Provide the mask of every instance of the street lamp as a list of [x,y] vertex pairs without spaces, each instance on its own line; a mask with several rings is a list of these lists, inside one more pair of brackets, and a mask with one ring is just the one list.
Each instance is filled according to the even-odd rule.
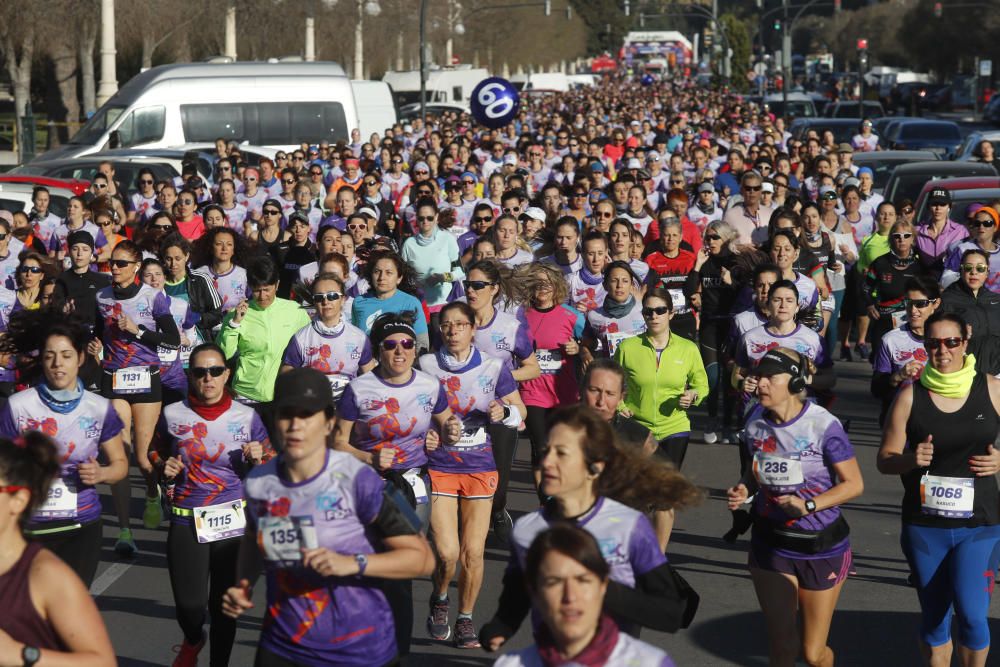
[[454,34],[461,36],[465,34],[465,27],[463,23],[459,22],[454,26],[453,30]]

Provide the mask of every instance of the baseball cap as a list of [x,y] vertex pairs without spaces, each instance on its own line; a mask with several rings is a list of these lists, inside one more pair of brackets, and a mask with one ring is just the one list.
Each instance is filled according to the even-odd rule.
[[378,214],[373,207],[365,206],[358,209],[357,214],[361,215],[366,216],[373,219],[378,219]]
[[298,222],[306,226],[310,226],[310,223],[308,215],[302,211],[293,211],[288,217],[288,226],[290,226],[294,223]]
[[760,359],[758,363],[752,370],[752,374],[758,376],[768,377],[779,374],[786,373],[796,377],[800,372],[800,366],[798,362],[794,361],[786,355],[775,350],[770,350]]
[[857,177],[850,176],[845,179],[843,183],[844,187],[852,186],[856,187],[860,187],[860,181]]
[[332,392],[330,384],[325,375],[315,369],[307,367],[299,367],[278,375],[274,388],[273,408],[277,411],[289,407],[299,408],[310,413],[316,413],[334,405]]
[[710,182],[707,181],[700,184],[697,189],[698,193],[710,192],[714,193],[715,191],[714,185]]
[[646,156],[646,162],[657,162],[661,159],[660,155],[657,151],[653,150],[648,152]]
[[854,151],[852,147],[849,143],[840,143],[837,148],[836,152],[841,153],[853,153]]
[[516,157],[514,154],[507,154],[503,159],[503,164],[505,165],[516,166],[518,163],[517,155]]
[[630,158],[626,164],[626,169],[642,169],[642,163],[636,158]]
[[93,250],[95,246],[95,242],[93,237],[90,232],[83,230],[78,230],[70,233],[67,238],[67,247],[71,248],[77,244],[86,244]]
[[822,199],[823,196],[832,193],[836,198],[836,189],[830,186],[822,186],[819,190],[819,195]]
[[774,194],[774,187],[773,183],[768,181],[764,181],[761,185],[762,185],[762,192]]
[[949,191],[943,188],[935,188],[930,191],[928,198],[928,203],[931,204],[940,203],[950,205],[952,202],[951,196]]
[[602,172],[605,170],[603,164],[599,161],[595,161],[590,164],[590,170],[593,172]]
[[546,218],[545,212],[539,207],[529,207],[522,213],[521,217],[524,218],[526,217],[534,220],[544,222]]
[[413,129],[412,125],[408,124],[407,124],[403,126],[403,129],[404,133],[412,133]]

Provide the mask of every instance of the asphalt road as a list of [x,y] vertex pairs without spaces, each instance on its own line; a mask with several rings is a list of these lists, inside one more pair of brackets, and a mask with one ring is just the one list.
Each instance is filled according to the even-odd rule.
[[[846,583],[831,630],[831,644],[841,665],[918,665],[915,637],[918,620],[916,593],[906,585],[907,566],[900,552],[898,510],[902,490],[898,481],[878,474],[874,464],[879,435],[875,419],[877,403],[868,395],[868,365],[838,363],[838,398],[833,411],[843,420],[850,420],[850,434],[865,478],[865,494],[847,507],[857,574]],[[644,631],[641,638],[664,648],[682,666],[766,665],[765,628],[746,568],[746,539],[731,547],[719,538],[730,527],[723,490],[734,482],[738,461],[734,446],[696,443],[689,450],[684,471],[707,492],[703,504],[680,515],[667,555],[701,596],[701,607],[692,627],[673,636]],[[131,562],[119,562],[112,551],[115,530],[106,527],[104,559],[93,590],[123,667],[139,667],[170,664],[181,635],[175,621],[165,559],[165,529],[154,531],[133,528],[140,554]],[[479,650],[461,650],[427,639],[424,628],[430,585],[426,579],[414,583],[415,623],[411,665],[491,665],[492,657]],[[475,617],[477,627],[493,614],[507,555],[491,538],[487,546],[485,582]],[[251,666],[260,626],[263,588],[257,591],[257,610],[241,620],[231,663],[234,667]],[[520,442],[510,496],[514,515],[534,509],[535,497],[530,485],[527,441]],[[508,645],[523,648],[531,639],[524,626]],[[133,474],[134,516],[140,516],[140,488],[137,475]],[[994,633],[1000,632],[998,605],[994,604],[989,618]],[[202,653],[201,665],[208,665],[207,650]],[[998,656],[990,664],[1000,664]]]

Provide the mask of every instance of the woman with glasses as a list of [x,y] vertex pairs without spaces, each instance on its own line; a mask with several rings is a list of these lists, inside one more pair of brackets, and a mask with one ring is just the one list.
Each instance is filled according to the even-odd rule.
[[[209,639],[212,665],[228,665],[236,629],[236,621],[222,613],[223,593],[237,582],[237,562],[247,515],[242,483],[250,470],[275,456],[269,437],[259,416],[251,408],[234,401],[226,386],[230,374],[223,351],[212,343],[197,346],[191,353],[187,384],[190,389],[179,401],[166,405],[156,431],[156,448],[150,455],[163,478],[173,491],[170,501],[171,521],[166,543],[168,571],[174,600],[176,617],[185,637],[173,664],[179,667],[197,666],[197,656]],[[207,609],[211,619],[208,637],[203,632]]]
[[879,136],[873,133],[873,124],[871,120],[866,118],[860,124],[858,133],[853,136],[851,140],[851,146],[854,151],[872,151],[881,150],[878,144]]
[[[88,346],[88,353],[103,356],[101,394],[111,401],[125,426],[124,435],[127,448],[134,449],[137,464],[146,482],[145,505],[143,521],[146,528],[155,529],[160,525],[162,515],[156,476],[148,457],[148,451],[160,410],[162,399],[160,360],[156,350],[161,346],[176,349],[180,343],[180,333],[170,309],[170,300],[167,295],[136,280],[142,255],[138,246],[130,241],[121,241],[112,253],[111,264],[112,285],[98,292],[95,338]],[[121,530],[115,549],[121,555],[131,555],[136,551],[129,527],[129,503],[131,490],[127,480],[113,485],[112,490]]]
[[98,227],[89,219],[92,215],[81,197],[74,196],[69,199],[67,205],[67,214],[62,224],[53,231],[48,242],[48,255],[61,264],[63,268],[68,268],[69,264],[67,257],[68,252],[67,239],[70,234],[76,231],[85,231],[91,234],[98,248],[102,248],[106,242]]
[[968,220],[967,225],[969,232],[968,239],[957,244],[949,251],[944,263],[944,270],[941,277],[941,284],[946,287],[956,281],[959,277],[960,258],[965,251],[972,248],[978,248],[986,252],[989,259],[989,270],[986,282],[986,287],[991,288],[1000,284],[1000,245],[995,241],[997,232],[1000,227],[1000,214],[993,207],[985,206],[978,209]]
[[1000,381],[985,372],[976,370],[977,361],[969,346],[967,321],[955,313],[937,312],[926,321],[924,343],[929,358],[918,380],[900,390],[892,404],[878,455],[878,469],[883,474],[900,476],[903,485],[901,546],[911,569],[921,608],[919,639],[921,653],[927,665],[949,665],[955,650],[952,635],[953,613],[957,618],[958,660],[965,665],[985,667],[991,642],[988,616],[996,564],[996,549],[1000,539],[1000,494],[995,476],[1000,470],[1000,451],[993,446],[1000,423]]
[[[730,330],[737,293],[737,283],[733,275],[737,257],[735,243],[738,237],[736,230],[723,221],[710,223],[706,228],[705,244],[697,256],[694,267],[687,279],[684,289],[685,297],[690,300],[696,293],[701,293],[699,345],[708,379],[709,393],[707,397],[708,424],[703,436],[706,443],[713,444],[719,440],[718,432],[721,426],[723,440],[728,440],[732,413],[732,396],[724,388],[721,382],[722,370],[722,351]],[[723,417],[720,424],[719,411],[720,393],[723,410]]]
[[462,435],[458,443],[441,445],[428,455],[428,469],[431,481],[431,526],[438,562],[433,579],[433,589],[427,627],[432,639],[447,641],[451,635],[448,590],[458,563],[462,564],[458,580],[458,615],[454,630],[454,643],[459,648],[480,648],[472,616],[482,581],[485,543],[490,524],[493,497],[498,485],[498,474],[491,434],[497,426],[516,432],[526,411],[510,369],[504,360],[483,353],[474,345],[476,313],[467,303],[453,302],[442,308],[440,328],[442,346],[436,353],[421,356],[419,367],[440,381],[452,412],[461,422]]
[[887,332],[900,326],[906,320],[905,299],[905,286],[908,279],[920,276],[931,278],[919,260],[918,254],[914,248],[913,227],[905,222],[897,221],[890,230],[890,252],[875,259],[869,266],[865,274],[862,289],[862,301],[871,323],[870,334],[872,349],[878,349],[881,339]]
[[882,401],[878,424],[883,424],[893,399],[900,388],[918,381],[928,358],[924,343],[924,331],[927,320],[937,309],[941,302],[939,286],[927,277],[921,276],[906,281],[904,306],[907,317],[904,324],[884,334],[875,354],[871,384],[871,394]]
[[248,240],[256,244],[257,249],[260,254],[274,255],[280,245],[288,241],[291,233],[284,229],[284,216],[280,201],[269,197],[262,206],[260,220],[249,232],[246,236]]
[[205,233],[205,226],[202,216],[198,214],[198,204],[197,195],[194,191],[186,189],[180,192],[177,198],[175,206],[175,223],[178,231],[187,239],[193,241],[202,237]]
[[457,241],[454,235],[438,228],[438,208],[434,200],[424,199],[416,202],[418,233],[405,241],[400,256],[415,272],[424,296],[424,300],[431,314],[432,323],[437,320],[437,314],[447,302],[455,284],[464,278]]
[[127,201],[127,222],[130,226],[134,226],[145,223],[147,219],[157,208],[156,192],[154,187],[155,183],[155,177],[153,171],[147,167],[142,167],[137,174],[136,183],[137,191],[130,195]]
[[4,643],[4,660],[9,664],[61,663],[92,667],[115,664],[115,652],[96,606],[87,588],[66,564],[36,541],[26,539],[24,530],[30,519],[43,504],[60,470],[62,456],[53,441],[37,431],[11,440],[0,438],[0,599],[4,612],[0,617],[0,636]]
[[315,307],[315,319],[293,335],[283,353],[281,372],[286,372],[294,368],[309,367],[320,371],[329,380],[335,402],[339,403],[340,398],[347,384],[356,377],[373,369],[376,364],[368,338],[363,331],[344,320],[343,311],[347,298],[343,278],[333,273],[325,272],[319,274],[311,285],[311,302]]
[[28,251],[21,253],[17,271],[17,276],[13,311],[24,310],[37,310],[41,305],[41,283],[49,275],[54,276],[58,274],[58,268],[54,266],[49,258],[33,251]]
[[[998,360],[993,339],[1000,334],[1000,293],[990,290],[985,283],[989,274],[989,261],[986,251],[975,247],[962,252],[959,268],[959,280],[950,285],[942,291],[941,312],[958,314],[971,328],[971,333],[968,337],[969,352],[975,356],[980,368],[994,372],[1000,372],[1000,360]],[[998,371],[991,371],[996,366]]]
[[242,187],[237,189],[236,202],[247,210],[245,230],[247,236],[253,228],[253,224],[260,220],[262,207],[269,194],[260,184],[260,172],[256,169],[247,167],[243,172]]

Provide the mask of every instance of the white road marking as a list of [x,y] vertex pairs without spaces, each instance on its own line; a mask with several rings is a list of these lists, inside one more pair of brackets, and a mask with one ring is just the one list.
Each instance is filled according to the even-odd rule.
[[90,592],[93,597],[97,598],[132,567],[132,563],[127,563],[117,562],[111,564],[102,574],[93,581],[90,588]]

